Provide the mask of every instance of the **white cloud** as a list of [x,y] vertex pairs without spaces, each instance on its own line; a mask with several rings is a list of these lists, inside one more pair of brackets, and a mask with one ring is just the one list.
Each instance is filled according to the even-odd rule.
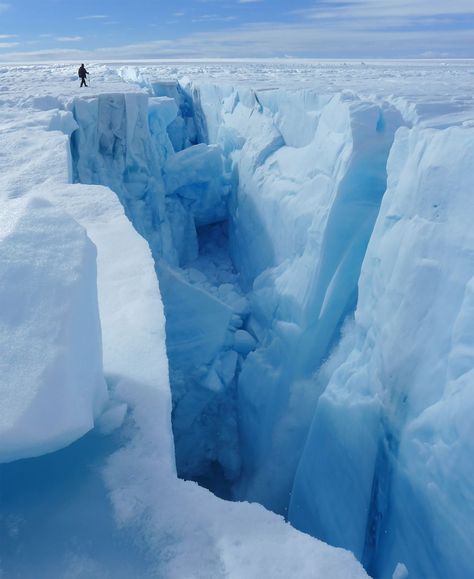
[[108,15],[98,14],[96,15],[89,15],[85,16],[77,17],[77,20],[96,20],[107,19],[108,17]]
[[19,43],[17,42],[0,42],[0,48],[2,49],[7,48],[11,48],[19,45]]
[[17,38],[17,35],[15,34],[0,34],[0,39],[4,39]]
[[191,20],[195,23],[198,22],[228,22],[233,21],[237,19],[237,17],[232,15],[224,16],[220,16],[216,14],[205,14]]
[[321,2],[308,9],[294,11],[310,19],[329,18],[355,20],[378,19],[381,24],[390,25],[393,18],[405,22],[414,19],[432,17],[449,16],[474,15],[474,2],[470,0],[425,0],[343,0],[322,0]]
[[317,58],[354,58],[367,59],[372,57],[389,58],[419,57],[424,53],[446,57],[473,57],[472,30],[442,31],[418,31],[415,35],[408,31],[375,31],[369,34],[359,30],[346,30],[335,36],[334,29],[303,24],[277,24],[268,22],[260,25],[248,25],[217,32],[199,33],[172,40],[160,40],[115,47],[106,47],[94,50],[66,49],[44,50],[32,52],[6,52],[1,55],[1,60],[18,62],[31,60],[40,61],[63,60],[111,60],[177,58],[257,58],[289,55],[296,56],[313,56]]
[[[310,8],[291,11],[292,16],[299,16],[304,24],[313,28],[315,34],[324,35],[330,30],[334,40],[344,44],[351,34],[361,34],[373,40],[372,56],[382,56],[388,52],[395,57],[399,54],[418,55],[424,53],[441,53],[437,46],[437,33],[442,37],[451,36],[452,54],[468,57],[474,56],[474,46],[472,42],[470,48],[465,42],[460,50],[456,34],[460,34],[464,40],[464,33],[458,26],[459,22],[464,21],[463,29],[474,38],[474,0],[419,0],[322,0]],[[402,36],[409,45],[388,47],[384,37],[395,41],[402,32],[407,32]],[[422,46],[421,41],[427,34],[430,39],[428,46]],[[416,45],[420,47],[414,54],[409,50]],[[361,36],[361,47],[366,43]],[[350,52],[345,53],[350,56]]]
[[83,40],[83,37],[79,36],[62,36],[60,37],[56,37],[56,39],[54,40],[61,42],[77,42]]
[[[271,22],[233,26],[225,30],[197,33],[170,40],[159,40],[114,47],[105,47],[95,50],[79,50],[63,49],[29,52],[2,53],[2,59],[56,59],[83,58],[88,60],[166,58],[254,58],[290,55],[297,57],[336,58],[403,58],[418,57],[422,55],[467,58],[474,58],[474,24],[469,27],[469,19],[465,18],[463,28],[453,27],[453,22],[459,22],[464,14],[474,14],[474,0],[452,0],[448,3],[440,0],[322,0],[310,9],[293,12],[293,16],[301,16],[297,21],[282,23]],[[221,16],[211,13],[196,18],[194,22],[219,22],[235,20],[235,16]],[[62,42],[77,42],[83,39],[78,36],[67,36],[56,39]],[[421,17],[425,26],[411,27],[406,25]],[[176,17],[185,12],[175,12]]]

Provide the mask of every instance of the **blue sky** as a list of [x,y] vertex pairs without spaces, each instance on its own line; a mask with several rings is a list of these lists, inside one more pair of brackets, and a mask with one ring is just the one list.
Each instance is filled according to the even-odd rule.
[[0,0],[0,60],[95,60],[160,58],[295,57],[333,58],[474,57],[474,0],[144,0]]

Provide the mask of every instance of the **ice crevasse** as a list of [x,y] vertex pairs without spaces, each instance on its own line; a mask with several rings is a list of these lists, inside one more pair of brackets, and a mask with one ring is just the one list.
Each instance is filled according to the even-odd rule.
[[[474,514],[470,509],[470,398],[468,386],[471,361],[469,324],[472,247],[468,218],[473,180],[470,172],[473,131],[468,125],[438,130],[424,126],[407,127],[399,111],[384,101],[363,100],[350,92],[321,96],[311,91],[263,91],[195,83],[152,82],[134,77],[154,95],[138,114],[125,102],[113,118],[122,128],[114,143],[124,151],[105,155],[104,162],[119,162],[123,181],[117,187],[134,225],[150,241],[164,298],[173,403],[173,422],[178,470],[183,477],[200,481],[222,496],[256,501],[286,516],[296,527],[352,551],[376,577],[390,577],[398,568],[415,577],[464,577],[472,568],[468,546]],[[79,181],[84,179],[80,164],[97,150],[84,143],[80,128],[74,148]],[[92,177],[114,187],[115,171],[99,176]],[[131,141],[145,128],[139,150]],[[90,106],[107,108],[107,96]],[[143,117],[129,128],[130,119]]]
[[[0,265],[9,282],[2,285],[2,300],[8,299],[9,309],[2,309],[0,321],[2,348],[10,357],[1,361],[11,372],[2,374],[2,433],[0,476],[0,571],[6,576],[116,578],[144,577],[260,577],[267,573],[274,577],[366,577],[362,567],[348,551],[336,549],[295,530],[280,517],[257,505],[225,502],[194,483],[177,479],[171,428],[171,408],[163,308],[147,233],[155,233],[153,251],[155,258],[169,249],[169,272],[179,255],[170,239],[166,213],[160,217],[158,211],[167,205],[159,195],[163,182],[160,171],[149,162],[156,145],[149,140],[147,99],[141,96],[106,95],[81,104],[83,117],[76,112],[77,124],[72,113],[78,102],[64,103],[64,110],[30,111],[29,122],[38,125],[34,129],[3,134],[0,143],[1,160],[13,168],[19,162],[22,181],[8,177],[2,181]],[[69,137],[87,118],[98,125],[88,134],[100,149],[90,174],[102,171],[100,180],[115,176],[114,191],[98,184],[70,184],[74,171],[79,172],[77,133],[70,144]],[[213,148],[198,147],[197,162],[221,166]],[[126,101],[129,114],[128,135],[135,134],[134,148],[129,148],[120,127]],[[123,210],[132,218],[138,210],[149,244],[133,229]],[[140,184],[157,198],[141,202]],[[48,347],[28,352],[28,344],[38,341]],[[31,165],[18,158],[26,152],[34,161]],[[37,164],[48,166],[48,173],[36,171]],[[70,443],[94,427],[92,431],[75,444]],[[114,114],[119,124],[114,126],[108,114]],[[102,139],[99,125],[107,134]],[[163,106],[173,109],[169,100]],[[11,146],[21,140],[22,147]]]
[[[92,194],[112,188],[137,232],[149,243],[163,301],[172,399],[172,422],[177,469],[180,477],[197,481],[224,498],[257,502],[282,515],[297,528],[338,547],[352,551],[373,577],[466,577],[473,573],[469,544],[474,530],[472,491],[472,396],[469,392],[473,350],[472,311],[473,239],[470,228],[474,128],[467,125],[437,129],[407,122],[396,107],[381,99],[359,97],[349,91],[326,96],[310,90],[260,90],[187,81],[155,81],[128,67],[119,71],[122,77],[141,86],[141,93],[106,94],[71,100],[63,106],[70,122],[70,165],[74,188]],[[193,526],[171,508],[173,495],[186,504],[204,502],[200,514],[218,534],[225,528],[224,515],[246,518],[238,504],[219,508],[195,487],[172,486],[171,441],[164,442],[157,461],[166,466],[166,491],[157,496],[153,471],[136,440],[111,461],[105,475],[121,522],[159,526],[164,534],[147,533],[160,546],[166,533],[160,517],[173,522],[169,550],[176,578],[198,554],[187,557],[175,545],[192,545]],[[126,299],[120,301],[121,273],[103,260],[99,262],[99,302],[104,339],[104,363],[109,376],[130,376],[118,385],[119,398],[129,404],[159,439],[168,428],[166,387],[162,383],[159,429],[132,386],[160,376],[158,366],[149,375],[143,366],[140,347],[160,321],[147,315],[160,300],[150,284],[145,294],[150,298],[146,308],[128,306],[140,274],[127,286]],[[57,189],[43,188],[41,194],[72,213],[99,245],[100,225],[91,226],[87,202],[74,213]],[[211,549],[206,564],[244,574],[234,546],[222,546],[225,563],[216,563]],[[138,348],[127,356],[127,337],[117,338],[119,324],[132,322],[137,311],[140,324],[131,324]],[[139,463],[146,473],[144,489],[127,475]],[[132,252],[119,231],[111,236],[133,265]],[[143,492],[155,499],[152,514],[139,506]],[[104,405],[98,410],[89,402],[89,427]],[[199,550],[202,555],[213,538],[204,535]],[[100,398],[103,387],[100,373],[94,395]],[[117,296],[119,308],[109,303],[106,294]],[[151,440],[144,434],[140,443],[151,450]],[[86,249],[89,245],[78,228],[76,233]],[[259,528],[270,529],[266,513]],[[146,261],[147,284],[152,262]],[[152,364],[151,348],[144,357]]]

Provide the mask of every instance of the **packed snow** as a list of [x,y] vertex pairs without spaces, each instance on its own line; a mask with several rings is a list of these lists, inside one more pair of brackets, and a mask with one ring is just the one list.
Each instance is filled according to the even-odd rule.
[[0,462],[40,455],[61,448],[80,437],[93,427],[94,420],[101,412],[107,397],[102,370],[101,336],[97,298],[96,269],[96,250],[86,233],[71,216],[41,199],[32,197],[16,199],[4,204],[0,217],[0,264],[2,283],[0,287],[1,318],[0,327],[1,357]]
[[0,341],[2,349],[0,399],[0,569],[5,577],[164,577],[168,578],[355,577],[373,578],[464,578],[474,574],[470,546],[474,532],[472,395],[474,238],[471,232],[474,135],[473,61],[351,62],[272,61],[268,62],[117,63],[90,65],[91,88],[80,90],[74,65],[0,67],[0,301]]

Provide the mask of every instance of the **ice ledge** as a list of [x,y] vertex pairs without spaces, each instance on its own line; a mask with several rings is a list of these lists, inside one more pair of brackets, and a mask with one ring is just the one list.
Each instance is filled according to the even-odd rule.
[[96,249],[83,229],[66,213],[38,198],[11,200],[5,204],[0,215],[0,301],[2,305],[0,317],[1,380],[0,385],[0,463],[36,456],[67,446],[90,430],[105,404],[107,393],[102,371],[102,351],[96,283]]

